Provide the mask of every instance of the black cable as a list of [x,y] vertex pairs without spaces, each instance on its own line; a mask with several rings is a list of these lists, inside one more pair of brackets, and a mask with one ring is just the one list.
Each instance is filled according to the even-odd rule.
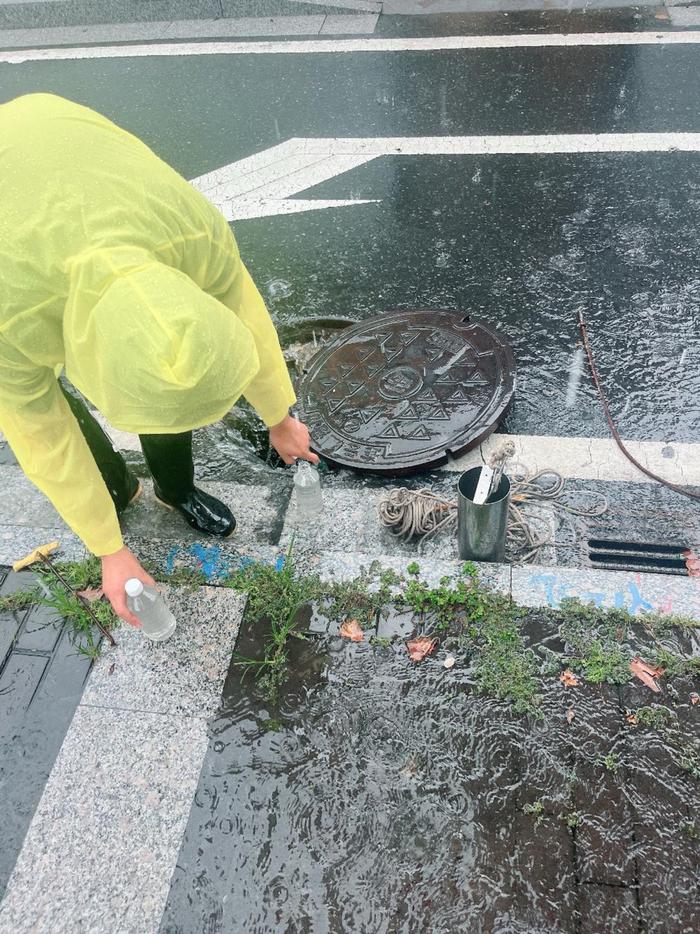
[[611,432],[619,448],[628,460],[639,470],[651,479],[680,494],[700,501],[700,493],[674,483],[655,474],[639,462],[626,447],[611,416],[608,401],[598,374],[588,336],[582,310],[578,310],[579,327],[590,368],[594,384],[597,390]]

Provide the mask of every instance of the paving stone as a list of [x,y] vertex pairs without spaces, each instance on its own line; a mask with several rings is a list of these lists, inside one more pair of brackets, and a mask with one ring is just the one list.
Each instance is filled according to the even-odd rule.
[[0,615],[0,670],[2,667],[3,663],[14,643],[21,624],[21,618],[19,614],[9,613],[4,613]]
[[[27,710],[8,741],[0,743],[0,799],[3,803],[2,834],[3,845],[0,849],[0,894],[1,898],[47,779],[72,718],[91,664],[91,659],[79,653],[71,641],[69,632],[65,629],[59,642],[48,661],[48,666]],[[5,696],[0,699],[3,717],[5,712],[5,705],[12,697]]]
[[115,634],[117,648],[102,651],[83,695],[82,704],[173,715],[206,716],[217,708],[236,639],[244,605],[244,598],[229,589],[207,587],[191,592],[169,588],[164,589],[165,597],[179,625],[171,638],[161,643],[149,640],[134,628],[123,624]]
[[[225,540],[205,536],[206,541],[213,546],[231,544],[238,548],[245,548],[254,543],[273,544],[278,537],[288,500],[289,488],[286,479],[280,478],[280,482],[270,487],[233,483],[201,482],[201,488],[220,499],[233,510],[237,520],[237,527],[231,539]],[[152,481],[146,480],[143,495],[123,514],[122,525],[125,536],[140,538],[171,539],[180,544],[201,541],[202,535],[189,527],[180,514],[157,503],[153,494]]]
[[235,37],[294,36],[317,36],[326,18],[322,15],[308,15],[303,16],[238,17],[213,20],[174,21],[166,31],[166,39],[176,38],[181,39],[193,37],[201,38],[208,37],[216,38]]
[[259,561],[269,564],[280,564],[284,559],[284,552],[274,546],[248,542],[239,544],[235,534],[230,540],[204,539],[180,542],[174,539],[158,539],[126,534],[125,542],[146,566],[152,567],[165,576],[184,569],[202,573],[207,581],[215,584],[251,562]]
[[11,449],[7,443],[0,441],[0,466],[18,466],[17,461]]
[[90,0],[89,4],[82,0],[60,0],[60,2],[19,2],[0,5],[0,28],[17,28],[24,27],[45,28],[92,24],[144,21],[160,19],[192,18],[196,16],[213,17],[220,15],[220,5],[218,0],[120,0],[119,4],[110,0]]
[[0,908],[0,931],[33,931],[40,934],[81,931],[157,931],[206,746],[206,722],[199,718],[165,717],[158,714],[78,707],[27,834]]
[[[30,571],[26,571],[16,572],[8,569],[5,574],[0,584],[0,596],[8,596],[14,593],[31,590],[38,585],[38,578]],[[0,568],[0,576],[3,572]]]
[[[11,565],[20,558],[25,556],[39,545],[56,540],[60,540],[61,550],[55,556],[58,560],[69,561],[82,561],[88,554],[82,542],[65,527],[30,527],[19,525],[0,525],[0,565]],[[3,476],[0,475],[0,484]]]
[[57,615],[56,611],[48,607],[38,606],[31,608],[24,618],[16,643],[16,649],[38,651],[49,653],[54,649],[61,635],[63,624],[62,618]]
[[643,575],[625,572],[586,571],[567,568],[546,568],[534,566],[513,567],[512,595],[515,602],[528,606],[559,606],[563,599],[575,598],[601,606],[625,608],[632,613],[651,612],[675,613],[700,620],[700,589],[694,579],[670,577],[666,575],[648,574]]
[[3,700],[0,722],[0,740],[5,741],[14,737],[21,728],[22,720],[34,697],[49,660],[44,656],[23,654],[13,651],[0,672],[0,696]]
[[[307,560],[310,566],[323,576],[338,580],[347,580],[355,578],[375,563],[383,569],[390,569],[401,575],[407,576],[407,566],[414,558],[401,558],[395,555],[388,555],[355,551],[331,551],[318,556],[314,562],[301,551],[300,560]],[[420,579],[433,587],[438,586],[443,577],[456,578],[463,567],[463,562],[451,560],[432,559],[419,561]],[[477,564],[479,581],[484,586],[505,594],[510,594],[511,567],[507,565],[487,564]]]
[[327,15],[320,32],[321,35],[331,35],[370,34],[374,32],[378,21],[378,14],[357,15],[340,14],[338,15]]
[[633,888],[586,883],[579,886],[580,912],[580,934],[600,934],[604,931],[613,931],[617,934],[637,934],[643,927]]

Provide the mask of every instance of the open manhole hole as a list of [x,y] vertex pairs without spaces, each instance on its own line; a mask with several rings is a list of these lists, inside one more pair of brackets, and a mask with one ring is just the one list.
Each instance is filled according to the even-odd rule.
[[506,340],[489,326],[451,310],[396,311],[348,328],[315,358],[299,389],[299,411],[311,430],[314,449],[329,462],[356,470],[393,475],[406,474],[436,467],[478,445],[493,432],[503,418],[513,396],[515,385],[515,360]]
[[687,561],[688,546],[676,544],[627,542],[615,540],[591,539],[588,542],[589,557],[592,567],[603,569],[661,573],[688,576]]

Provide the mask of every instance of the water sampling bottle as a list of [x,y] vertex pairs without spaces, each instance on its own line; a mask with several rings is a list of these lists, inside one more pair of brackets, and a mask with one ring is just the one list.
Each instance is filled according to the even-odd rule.
[[301,459],[297,464],[294,479],[294,486],[298,518],[311,518],[317,516],[321,513],[323,505],[323,498],[319,473],[311,463]]
[[142,625],[144,635],[155,641],[163,641],[169,638],[176,628],[176,620],[157,590],[137,579],[130,579],[126,582],[127,604],[130,611],[138,618]]

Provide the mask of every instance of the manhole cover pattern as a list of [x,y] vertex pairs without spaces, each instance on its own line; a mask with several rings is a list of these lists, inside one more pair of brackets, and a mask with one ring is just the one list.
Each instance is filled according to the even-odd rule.
[[299,389],[299,411],[311,430],[314,449],[328,461],[358,470],[391,473],[403,473],[433,467],[476,446],[493,431],[503,417],[514,393],[515,365],[512,352],[499,333],[479,322],[469,321],[460,313],[430,310],[392,313],[351,327],[317,356]]

